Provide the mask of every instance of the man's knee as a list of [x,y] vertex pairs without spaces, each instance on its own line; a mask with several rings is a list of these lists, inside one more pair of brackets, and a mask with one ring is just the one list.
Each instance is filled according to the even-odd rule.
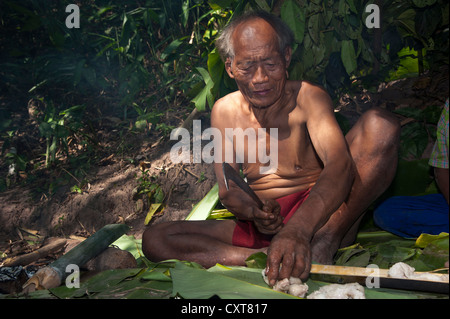
[[367,128],[381,134],[397,137],[400,133],[400,121],[395,115],[390,112],[386,110],[381,108],[376,107],[367,111],[363,116],[367,117],[365,118],[365,124]]
[[399,120],[390,112],[380,108],[373,108],[365,112],[363,116],[363,129],[365,133],[371,135],[376,143],[377,147],[380,151],[386,150],[397,149],[399,144],[400,131],[401,129]]
[[160,250],[165,240],[166,235],[168,234],[167,231],[168,224],[164,223],[154,225],[150,227],[145,230],[142,236],[142,250],[144,254],[149,260],[156,261],[160,261]]

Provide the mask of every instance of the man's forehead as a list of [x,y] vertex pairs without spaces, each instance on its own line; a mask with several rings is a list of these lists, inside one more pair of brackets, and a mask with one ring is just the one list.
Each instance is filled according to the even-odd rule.
[[249,20],[241,22],[236,28],[233,36],[241,38],[243,37],[248,38],[246,37],[252,38],[256,36],[262,36],[270,38],[276,38],[277,35],[274,29],[268,22],[261,18],[254,18]]
[[269,23],[262,19],[258,18],[243,22],[238,26],[237,26],[233,35],[233,41],[236,51],[239,51],[239,49],[251,49],[257,47],[269,47],[274,45],[278,45],[278,39],[277,35],[275,31]]

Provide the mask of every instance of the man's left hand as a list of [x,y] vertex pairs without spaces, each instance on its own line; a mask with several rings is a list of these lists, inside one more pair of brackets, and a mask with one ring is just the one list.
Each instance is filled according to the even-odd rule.
[[284,227],[272,240],[270,247],[269,245],[267,263],[268,269],[267,273],[270,285],[274,285],[277,280],[287,278],[291,276],[305,280],[308,278],[311,267],[311,252],[309,240],[299,235],[297,231]]

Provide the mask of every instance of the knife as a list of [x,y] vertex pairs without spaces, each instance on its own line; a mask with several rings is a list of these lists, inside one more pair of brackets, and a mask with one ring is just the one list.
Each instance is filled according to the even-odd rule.
[[263,207],[263,204],[259,197],[256,194],[239,174],[231,165],[223,161],[222,166],[222,167],[226,189],[229,190],[229,183],[230,179],[232,181],[240,188],[246,193],[252,197],[252,198],[257,204],[260,209]]

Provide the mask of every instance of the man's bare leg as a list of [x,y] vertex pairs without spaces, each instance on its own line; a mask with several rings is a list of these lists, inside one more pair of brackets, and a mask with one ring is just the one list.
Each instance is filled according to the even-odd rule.
[[169,259],[187,260],[196,262],[205,267],[209,267],[213,266],[217,263],[228,265],[245,265],[245,260],[252,254],[259,251],[264,251],[264,249],[254,249],[232,246],[232,236],[235,226],[235,222],[231,220],[219,221],[209,220],[207,221],[178,221],[158,224],[149,228],[144,232],[142,240],[143,250],[146,257],[150,260],[156,262]]
[[313,261],[328,264],[332,263],[334,255],[338,248],[351,244],[354,240],[361,220],[365,211],[375,199],[379,197],[390,185],[395,175],[398,159],[398,151],[400,128],[398,121],[393,115],[383,109],[375,108],[364,113],[356,124],[348,133],[346,137],[356,168],[356,175],[352,189],[346,201],[332,216],[329,220],[316,234],[311,243]]

